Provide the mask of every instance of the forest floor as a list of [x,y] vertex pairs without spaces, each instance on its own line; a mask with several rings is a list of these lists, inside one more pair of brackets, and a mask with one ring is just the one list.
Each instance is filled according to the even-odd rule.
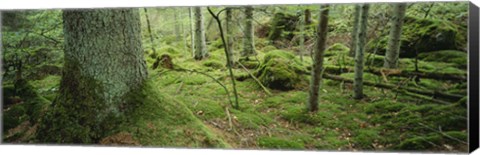
[[[468,149],[466,127],[467,121],[465,99],[445,105],[399,93],[391,90],[369,86],[364,87],[366,98],[356,101],[352,97],[352,84],[323,78],[320,97],[319,112],[309,113],[305,111],[308,94],[308,83],[309,75],[302,75],[306,82],[300,82],[296,88],[288,91],[269,89],[272,94],[268,95],[253,78],[245,78],[236,81],[239,98],[239,110],[230,106],[226,92],[217,82],[221,82],[232,92],[232,87],[221,49],[211,51],[209,59],[198,61],[193,60],[189,53],[177,50],[173,47],[164,47],[158,50],[160,54],[167,53],[171,55],[175,66],[206,73],[216,79],[197,73],[174,71],[162,68],[153,70],[151,67],[155,60],[146,54],[149,69],[150,79],[160,98],[151,100],[154,104],[145,107],[139,114],[145,122],[134,122],[137,128],[129,127],[124,128],[135,145],[171,147],[205,147],[251,149],[275,149],[342,150],[356,151],[365,150],[389,151],[396,150],[417,150],[463,152]],[[431,79],[424,79],[418,84],[400,77],[388,77],[388,83],[406,86],[413,86],[427,90],[466,91],[466,82],[442,81]],[[60,78],[57,74],[31,82],[40,95],[51,101],[55,98]],[[440,68],[447,68],[447,71],[466,73],[465,69],[450,67],[455,64],[420,61],[420,64],[436,71]],[[4,132],[4,142],[29,142],[14,135],[14,131]],[[365,80],[373,82],[383,81],[384,77],[365,72]],[[244,68],[234,68],[235,77],[250,77]],[[327,57],[326,65],[337,66],[337,57]],[[353,72],[338,74],[346,78],[353,78]],[[312,63],[306,55],[305,67]],[[262,61],[264,53],[259,52],[258,58]],[[405,59],[400,62],[412,62],[412,59]],[[3,110],[10,112],[13,106]],[[233,93],[229,99],[234,100]],[[255,68],[248,71],[254,73]],[[28,131],[24,129],[22,134]]]

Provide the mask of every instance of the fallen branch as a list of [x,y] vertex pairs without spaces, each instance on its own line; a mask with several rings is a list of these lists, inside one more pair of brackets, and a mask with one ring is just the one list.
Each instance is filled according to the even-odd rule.
[[[410,88],[401,86],[397,86],[388,84],[379,83],[375,83],[367,81],[364,81],[363,84],[365,85],[372,86],[380,88],[390,89],[395,91],[402,90],[410,93],[414,93],[423,95],[427,96],[431,96],[434,98],[454,99],[460,100],[463,96],[449,94],[436,91],[427,91]],[[342,77],[330,74],[324,74],[323,76],[324,78],[333,80],[346,82],[351,83],[353,83],[353,79],[344,78]],[[451,103],[444,101],[441,103],[449,104]]]
[[462,140],[460,140],[456,138],[446,134],[440,131],[434,129],[422,123],[417,123],[420,125],[426,128],[441,134],[442,135],[446,137],[461,143],[466,145],[470,145],[468,143]]
[[261,83],[259,79],[254,76],[243,64],[238,61],[236,62],[252,77],[262,88],[268,95],[272,95],[272,93]]

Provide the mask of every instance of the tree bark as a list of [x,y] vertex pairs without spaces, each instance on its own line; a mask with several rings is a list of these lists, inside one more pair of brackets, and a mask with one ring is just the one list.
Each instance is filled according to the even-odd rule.
[[122,117],[124,112],[123,107],[127,106],[126,100],[129,93],[141,87],[147,77],[146,63],[143,54],[139,14],[138,9],[94,9],[90,10],[65,10],[63,13],[65,46],[63,75],[60,84],[59,94],[53,103],[40,126],[38,138],[42,141],[46,142],[69,143],[95,143],[107,133],[111,131],[116,124],[115,118]]
[[349,54],[351,57],[355,57],[356,43],[356,37],[358,29],[359,21],[360,17],[361,7],[359,4],[357,4],[353,7],[355,7],[354,18],[354,22],[352,31],[351,35],[350,50]]
[[178,13],[177,9],[174,8],[173,12],[174,20],[174,32],[176,37],[176,41],[181,41],[180,28],[180,22],[179,22],[177,13]]
[[385,57],[384,66],[386,68],[397,68],[398,66],[399,53],[400,49],[401,39],[401,35],[403,22],[406,10],[406,3],[397,3],[399,4],[395,4],[393,10],[394,14],[391,21],[390,35],[389,38],[388,45]]
[[244,31],[245,36],[243,42],[244,42],[244,46],[242,54],[242,57],[246,57],[248,60],[248,57],[255,55],[254,36],[253,17],[253,7],[251,6],[246,6],[245,9],[245,24]]
[[366,34],[367,30],[368,18],[369,4],[364,4],[361,8],[361,17],[358,24],[359,28],[359,30],[357,30],[356,40],[355,65],[354,76],[355,74],[354,83],[354,93],[353,98],[355,99],[359,99],[363,98],[363,78],[364,56],[364,49],[366,42]]
[[309,98],[308,105],[307,109],[312,112],[318,110],[318,106],[319,94],[321,83],[322,77],[321,73],[323,69],[324,54],[326,46],[327,32],[328,32],[327,28],[328,22],[329,6],[330,5],[326,4],[320,7],[320,15],[318,28],[317,35],[316,33],[317,37],[316,43],[317,42],[314,55],[314,61],[312,70],[311,74],[312,76],[310,84]]
[[195,24],[195,54],[194,58],[197,60],[200,60],[205,58],[208,56],[206,48],[205,30],[204,27],[204,18],[202,14],[201,7],[196,7],[194,8]]
[[227,51],[230,59],[229,60],[230,66],[232,67],[236,64],[234,63],[233,40],[233,23],[232,8],[226,8],[226,26],[227,36],[226,41],[227,39]]

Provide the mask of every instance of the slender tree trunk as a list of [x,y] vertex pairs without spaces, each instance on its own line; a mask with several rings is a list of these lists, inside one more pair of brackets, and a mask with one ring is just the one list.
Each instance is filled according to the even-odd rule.
[[400,41],[401,35],[403,22],[406,10],[406,3],[399,3],[394,5],[393,11],[394,11],[392,20],[391,21],[390,35],[389,38],[388,45],[385,58],[384,65],[385,68],[397,68],[398,66],[399,52],[400,48],[401,40]]
[[123,107],[128,106],[128,96],[130,92],[135,91],[143,85],[147,77],[147,71],[143,53],[139,14],[138,9],[94,9],[90,10],[64,10],[63,19],[65,44],[63,73],[58,96],[53,103],[40,126],[38,137],[41,141],[47,142],[76,143],[97,143],[99,139],[106,136],[118,123],[115,118],[122,118],[124,111]]
[[178,19],[177,9],[175,9],[173,10],[174,20],[174,31],[176,38],[177,42],[180,41],[181,41],[180,28],[180,23]]
[[195,23],[194,25],[193,13],[193,9],[191,6],[189,9],[190,28],[191,44],[192,57],[196,56],[195,55],[195,32],[194,27]]
[[203,59],[208,56],[206,48],[205,34],[204,23],[204,18],[202,14],[201,7],[195,7],[194,11],[195,19],[195,54],[194,58],[197,60],[199,60]]
[[304,33],[306,17],[305,15],[306,15],[304,12],[303,17],[304,18],[300,17],[299,26],[300,35],[299,38],[299,44],[300,48],[299,51],[300,59],[303,63],[303,56],[305,52],[305,45],[304,47],[305,38]]
[[369,4],[364,4],[361,8],[361,16],[358,24],[359,28],[359,30],[357,30],[356,40],[355,59],[355,67],[354,72],[355,76],[354,81],[354,96],[353,94],[354,99],[359,99],[363,98],[363,78],[364,56],[364,49],[366,42],[367,36],[366,38],[367,29],[368,21],[367,23],[368,18]]
[[305,9],[304,13],[305,17],[304,16],[305,22],[306,25],[310,25],[312,22],[311,17],[311,13],[310,9]]
[[244,31],[245,36],[243,42],[244,42],[244,46],[242,54],[242,57],[246,57],[248,61],[248,59],[249,57],[255,55],[254,36],[253,17],[253,7],[251,6],[246,6],[245,9],[245,24]]
[[226,11],[226,20],[227,38],[227,50],[229,57],[229,62],[231,67],[232,67],[236,64],[234,63],[233,40],[233,21],[232,12],[232,8],[227,8]]
[[308,105],[307,109],[312,112],[318,110],[318,105],[319,95],[322,78],[323,63],[324,59],[324,53],[326,48],[327,30],[329,9],[329,5],[325,4],[320,7],[320,12],[319,25],[318,25],[316,45],[314,56],[314,61],[312,69],[312,76],[310,84],[309,99]]
[[151,29],[150,20],[149,20],[147,8],[144,8],[145,16],[147,24],[147,28],[149,33],[149,36],[151,44],[151,48],[154,55],[156,55],[156,52],[154,44],[154,40]]
[[354,16],[354,22],[352,31],[351,36],[350,49],[349,56],[354,57],[355,57],[356,43],[357,45],[356,40],[357,39],[356,37],[359,25],[360,14],[361,10],[361,6],[358,4],[357,4],[353,7],[355,7]]

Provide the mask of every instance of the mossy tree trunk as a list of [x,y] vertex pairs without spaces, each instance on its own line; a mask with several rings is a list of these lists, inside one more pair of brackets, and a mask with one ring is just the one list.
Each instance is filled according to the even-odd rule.
[[195,54],[194,58],[197,60],[200,60],[205,58],[208,56],[206,48],[206,42],[204,24],[204,18],[202,12],[201,7],[196,7],[194,8],[195,24],[195,37],[194,35],[195,41]]
[[388,44],[384,61],[384,67],[387,68],[397,68],[398,66],[398,62],[400,50],[402,26],[406,11],[406,3],[397,3],[399,4],[394,4],[393,9],[393,16],[391,20],[391,25]]
[[361,7],[359,4],[355,4],[354,19],[353,30],[352,28],[351,38],[350,47],[349,56],[354,57],[355,57],[356,44],[356,37],[358,29],[359,25],[358,27],[360,17]]
[[321,73],[323,69],[324,55],[324,54],[326,47],[327,32],[328,32],[327,28],[328,22],[329,6],[327,3],[326,5],[322,5],[320,8],[320,15],[318,28],[316,34],[317,35],[316,46],[314,54],[314,61],[312,69],[312,76],[310,84],[309,99],[307,109],[312,112],[317,111],[318,109],[318,105],[319,95],[322,77]]
[[367,28],[368,23],[367,20],[368,20],[369,4],[364,4],[361,8],[361,13],[360,19],[358,24],[359,28],[357,31],[357,35],[355,37],[356,43],[355,56],[354,83],[354,96],[353,94],[354,99],[359,99],[363,98],[363,78],[364,56],[364,52],[367,36],[366,38]]
[[226,25],[227,39],[226,37],[227,43],[227,50],[229,57],[229,62],[231,67],[232,67],[236,64],[234,63],[233,40],[233,18],[232,13],[233,9],[231,8],[226,8]]
[[242,53],[242,57],[248,58],[255,55],[254,36],[253,17],[253,7],[251,6],[246,6],[245,9],[245,19],[244,34],[245,36],[243,41],[244,45]]
[[143,54],[140,21],[138,9],[93,9],[91,10],[67,10],[63,12],[65,48],[64,55],[64,67],[58,95],[49,109],[41,124],[37,138],[43,142],[66,143],[97,143],[99,139],[106,136],[117,124],[124,113],[124,107],[129,105],[125,102],[129,94],[142,86],[147,77],[146,63]]

